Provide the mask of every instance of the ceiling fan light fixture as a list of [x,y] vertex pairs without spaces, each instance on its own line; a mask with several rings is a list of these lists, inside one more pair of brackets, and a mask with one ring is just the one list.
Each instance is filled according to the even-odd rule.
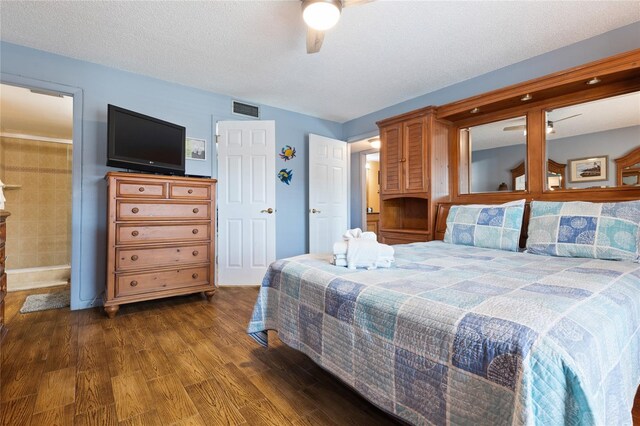
[[547,122],[546,130],[546,134],[550,134],[555,133],[555,128],[554,130],[553,123],[551,122]]
[[336,25],[340,17],[342,4],[340,0],[304,0],[302,4],[303,14],[303,19],[308,26],[319,31],[324,31],[329,29]]
[[369,139],[368,141],[371,147],[372,148],[376,149],[380,149],[381,145],[381,142],[379,138],[371,138],[373,139]]

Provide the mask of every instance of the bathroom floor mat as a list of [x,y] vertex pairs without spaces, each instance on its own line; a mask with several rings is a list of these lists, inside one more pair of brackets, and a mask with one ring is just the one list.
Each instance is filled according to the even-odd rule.
[[20,310],[20,313],[26,313],[54,309],[62,308],[70,306],[70,293],[68,289],[63,291],[49,293],[30,295],[29,294]]

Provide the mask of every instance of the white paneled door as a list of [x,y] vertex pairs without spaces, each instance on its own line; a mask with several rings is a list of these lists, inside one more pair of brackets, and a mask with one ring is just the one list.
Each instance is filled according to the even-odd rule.
[[309,231],[310,253],[332,253],[333,243],[341,239],[348,226],[348,172],[349,156],[346,142],[317,135],[309,134]]
[[275,218],[276,214],[275,195],[275,121],[223,121],[218,123],[218,242],[217,246],[218,258],[218,283],[222,285],[243,285],[260,284],[269,264],[275,260]]

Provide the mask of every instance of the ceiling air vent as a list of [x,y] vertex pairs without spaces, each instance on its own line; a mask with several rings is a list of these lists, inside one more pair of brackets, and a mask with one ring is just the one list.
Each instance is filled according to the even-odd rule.
[[260,118],[260,113],[259,106],[249,104],[236,101],[232,101],[232,112],[235,114],[249,117],[254,118]]

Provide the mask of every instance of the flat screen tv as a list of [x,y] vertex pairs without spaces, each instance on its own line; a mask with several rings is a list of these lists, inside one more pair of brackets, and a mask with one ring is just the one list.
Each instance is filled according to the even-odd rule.
[[113,105],[108,105],[108,151],[107,166],[117,167],[142,171],[176,175],[184,175],[185,169],[185,127],[121,108]]

